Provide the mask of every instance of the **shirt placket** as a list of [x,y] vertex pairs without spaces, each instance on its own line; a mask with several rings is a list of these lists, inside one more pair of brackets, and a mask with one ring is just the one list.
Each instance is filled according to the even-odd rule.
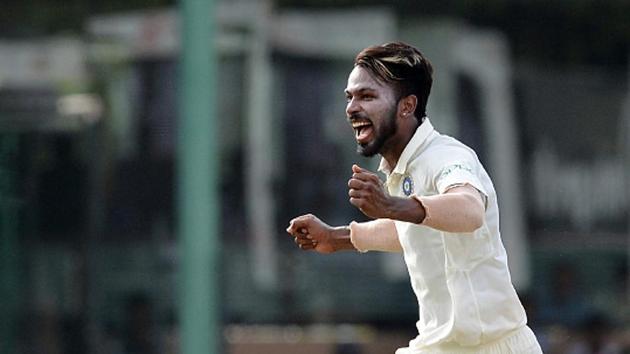
[[402,177],[402,175],[395,172],[391,173],[385,182],[384,185],[389,194],[393,196],[397,196],[400,194],[396,192],[399,191],[400,187],[400,181]]

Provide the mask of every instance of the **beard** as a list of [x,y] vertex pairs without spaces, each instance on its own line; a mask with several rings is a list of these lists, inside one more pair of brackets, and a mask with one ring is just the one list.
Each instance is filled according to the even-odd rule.
[[371,142],[364,144],[357,144],[357,153],[366,157],[371,157],[381,152],[386,145],[389,139],[396,134],[397,130],[396,119],[396,109],[395,108],[387,112],[385,118],[379,126],[373,124],[374,128],[374,138]]

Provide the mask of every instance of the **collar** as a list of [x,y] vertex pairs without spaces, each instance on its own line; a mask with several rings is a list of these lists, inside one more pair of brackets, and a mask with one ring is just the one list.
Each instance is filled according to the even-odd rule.
[[428,117],[427,117],[417,129],[409,142],[405,147],[399,158],[397,163],[393,170],[391,168],[385,159],[381,157],[381,161],[378,170],[389,175],[393,173],[400,174],[404,174],[406,170],[409,161],[412,156],[427,139],[434,129]]

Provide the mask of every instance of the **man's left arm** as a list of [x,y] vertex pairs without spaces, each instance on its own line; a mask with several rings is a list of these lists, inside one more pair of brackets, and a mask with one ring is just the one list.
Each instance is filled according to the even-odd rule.
[[394,197],[387,193],[377,175],[356,165],[353,169],[353,175],[348,183],[350,202],[368,216],[374,218],[385,218],[425,225],[432,228],[447,232],[465,233],[474,231],[484,224],[485,204],[481,194],[476,188],[469,184],[464,184],[447,188],[443,194],[427,196]]
[[413,196],[412,198],[419,202],[422,206],[424,217],[422,224],[442,231],[460,233],[466,233],[475,231],[483,225],[485,214],[485,204],[482,198],[482,195],[476,188],[469,184],[460,185],[448,189],[445,193],[431,196]]

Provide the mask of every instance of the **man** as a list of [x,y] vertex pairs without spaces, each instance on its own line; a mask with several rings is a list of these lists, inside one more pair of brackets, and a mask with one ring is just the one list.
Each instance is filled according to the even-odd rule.
[[303,215],[292,220],[287,230],[301,249],[327,253],[343,250],[402,252],[419,305],[418,336],[410,342],[408,347],[398,349],[395,354],[438,353],[542,353],[535,336],[526,324],[526,315],[511,282],[505,249],[500,238],[497,198],[491,180],[472,150],[458,141],[435,131],[426,115],[426,105],[432,83],[432,66],[417,49],[402,43],[390,43],[366,48],[358,54],[345,91],[347,99],[346,115],[354,130],[359,153],[365,156],[382,155],[380,170],[388,176],[384,184],[377,175],[356,165],[352,166],[352,176],[348,183],[350,203],[375,220],[363,223],[352,222],[349,226],[331,227],[312,215]]

